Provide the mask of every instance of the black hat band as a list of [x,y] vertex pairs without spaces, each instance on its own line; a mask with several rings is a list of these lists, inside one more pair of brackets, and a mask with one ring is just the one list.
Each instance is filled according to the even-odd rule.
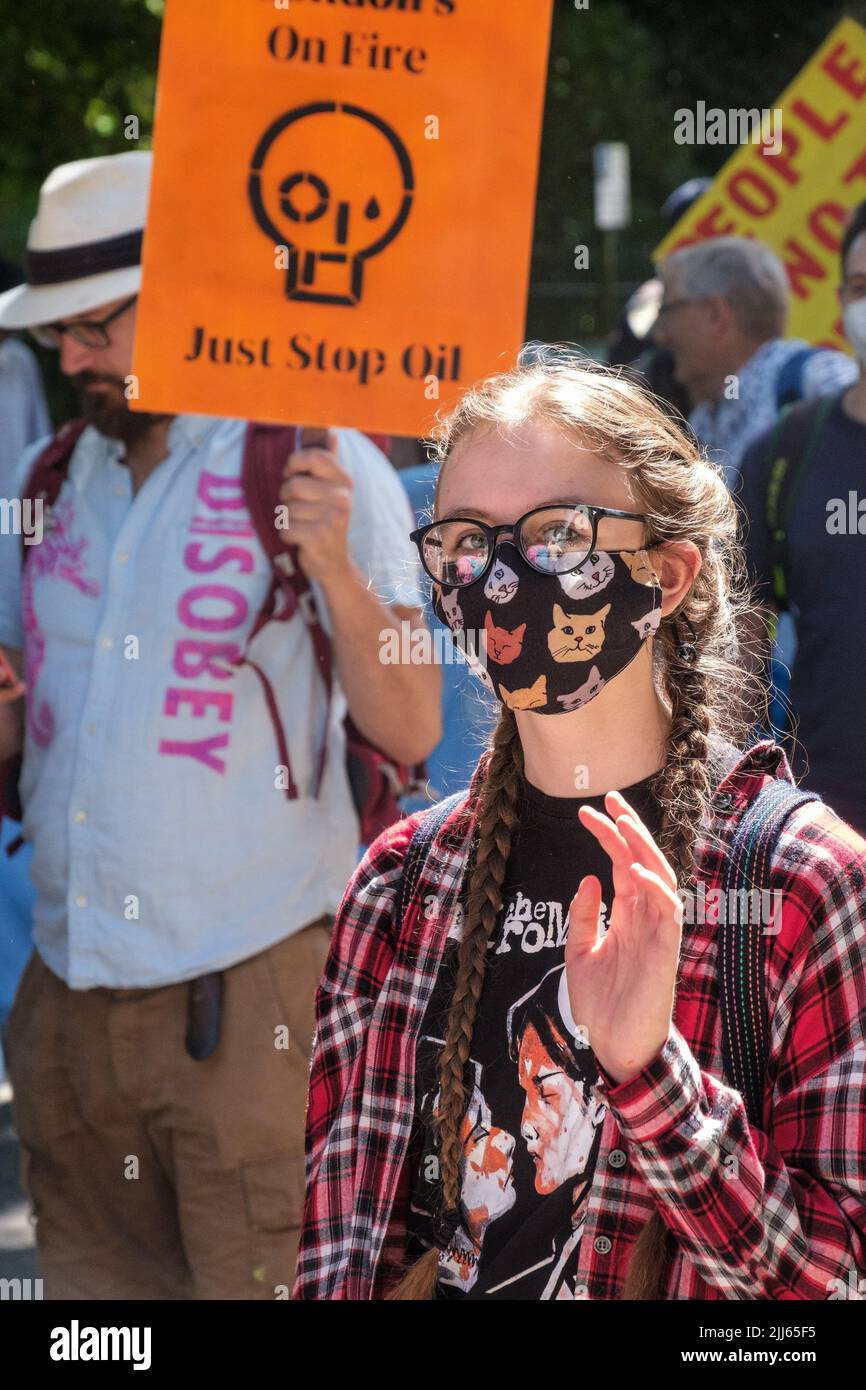
[[32,286],[54,284],[84,278],[101,273],[140,264],[143,232],[138,230],[110,238],[56,250],[46,251],[26,250],[24,260],[26,282]]

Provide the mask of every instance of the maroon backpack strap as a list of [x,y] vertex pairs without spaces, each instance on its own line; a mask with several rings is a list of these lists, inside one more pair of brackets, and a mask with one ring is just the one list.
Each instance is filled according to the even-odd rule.
[[[48,444],[35,459],[22,493],[22,500],[41,500],[47,509],[54,505],[67,475],[73,451],[88,422],[83,419],[76,419],[62,424]],[[23,553],[25,558],[32,547],[24,545],[22,536]]]
[[319,616],[312,587],[300,564],[298,546],[287,546],[281,538],[277,524],[277,511],[285,464],[295,445],[297,433],[295,427],[252,423],[247,427],[242,469],[244,495],[256,533],[271,562],[273,577],[269,593],[251,628],[240,663],[249,665],[256,673],[263,687],[283,764],[288,770],[287,799],[297,799],[298,794],[292,773],[288,747],[274,691],[266,674],[247,654],[250,643],[268,621],[289,621],[299,609],[310,634],[317,662],[326,690],[327,705],[321,744],[317,754],[313,794],[318,798],[325,767],[333,681],[331,644]]
[[[69,465],[74,448],[87,424],[86,420],[76,419],[61,426],[50,441],[35,459],[22,490],[22,501],[42,500],[44,508],[50,508],[56,501],[68,472]],[[22,811],[18,789],[22,760],[20,753],[0,763],[0,820],[6,817],[20,822]],[[7,848],[7,854],[14,854],[24,841],[20,834]],[[25,545],[22,527],[22,564],[33,548]]]

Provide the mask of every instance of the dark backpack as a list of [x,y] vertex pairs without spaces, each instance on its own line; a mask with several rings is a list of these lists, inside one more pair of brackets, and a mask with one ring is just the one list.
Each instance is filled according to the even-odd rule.
[[[717,984],[722,1023],[722,1041],[725,1079],[742,1095],[751,1124],[764,1129],[764,1099],[769,1049],[769,1032],[764,949],[765,923],[741,922],[729,912],[720,913],[718,931]],[[805,803],[822,800],[817,793],[803,791],[786,781],[776,780],[764,787],[740,818],[726,858],[722,886],[725,905],[732,903],[732,892],[769,891],[771,871],[778,841],[789,816]],[[405,914],[432,843],[451,813],[465,800],[467,793],[461,791],[440,802],[424,814],[407,848],[396,898],[395,918],[396,936],[400,940]]]
[[791,404],[782,409],[772,433],[764,460],[763,485],[766,524],[769,540],[769,564],[773,596],[780,610],[789,608],[787,578],[788,554],[788,532],[799,489],[827,417],[838,399],[836,394]]
[[[251,629],[238,665],[248,665],[258,676],[274,730],[281,765],[287,769],[286,799],[295,800],[299,794],[292,773],[289,751],[273,688],[264,670],[249,656],[250,644],[267,622],[290,620],[298,609],[308,629],[330,708],[333,679],[332,646],[318,614],[313,590],[300,564],[297,547],[284,545],[275,523],[284,464],[295,446],[296,427],[253,423],[247,426],[242,467],[244,497],[256,534],[272,565],[273,581]],[[413,766],[398,763],[365,738],[348,714],[345,721],[347,773],[364,843],[370,841],[403,814],[398,798],[424,790],[428,773],[424,762]],[[63,426],[35,461],[22,498],[41,499],[46,510],[54,504],[65,480],[74,448],[87,423],[78,419]],[[21,819],[18,785],[21,757],[8,760],[0,771],[0,815]],[[317,753],[313,794],[318,797],[327,754],[325,738],[329,722],[326,714],[322,744]],[[371,436],[380,447],[387,442],[384,436]],[[22,547],[25,561],[30,547]]]
[[[772,434],[764,460],[763,489],[765,520],[768,537],[768,559],[772,594],[779,612],[789,610],[788,581],[788,537],[790,524],[800,487],[827,417],[838,397],[834,395],[788,405],[781,410]],[[764,732],[769,736],[786,737],[792,730],[792,712],[788,697],[790,674],[787,667],[774,653],[770,656],[769,726]],[[770,643],[775,642],[778,630],[778,618],[775,614],[767,626]]]

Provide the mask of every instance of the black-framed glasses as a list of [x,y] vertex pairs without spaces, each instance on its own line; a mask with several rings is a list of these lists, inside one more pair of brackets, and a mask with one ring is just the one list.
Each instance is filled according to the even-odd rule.
[[103,319],[90,321],[83,320],[68,324],[58,322],[31,327],[29,331],[32,337],[43,347],[56,349],[61,346],[63,336],[66,332],[79,344],[92,348],[106,348],[112,343],[106,327],[124,314],[137,300],[137,294],[128,299]]
[[418,550],[422,565],[432,579],[446,587],[467,586],[484,578],[493,561],[499,535],[510,534],[524,559],[539,573],[552,575],[568,573],[580,567],[596,550],[599,520],[604,517],[645,522],[645,515],[615,509],[578,504],[552,504],[531,510],[513,523],[492,526],[468,516],[453,517],[417,528],[409,534]]

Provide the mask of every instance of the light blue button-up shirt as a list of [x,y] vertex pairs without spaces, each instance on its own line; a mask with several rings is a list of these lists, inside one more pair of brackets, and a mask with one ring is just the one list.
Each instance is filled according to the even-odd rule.
[[[336,908],[355,864],[358,828],[344,763],[345,697],[335,677],[325,776],[319,798],[312,799],[314,760],[325,718],[325,692],[302,615],[263,628],[249,653],[266,670],[277,695],[300,799],[287,800],[274,731],[258,678],[247,666],[231,672],[224,660],[240,653],[270,585],[272,568],[252,528],[239,488],[245,424],[185,415],[171,423],[168,455],[134,496],[122,446],[89,428],[80,438],[41,544],[31,546],[22,572],[20,537],[0,537],[0,644],[24,649],[28,696],[22,793],[25,837],[33,842],[32,876],[37,890],[33,940],[48,966],[75,988],[159,986],[232,965]],[[339,462],[354,478],[349,544],[353,559],[383,602],[421,607],[417,558],[408,537],[412,516],[398,476],[374,445],[355,430],[337,430]],[[21,490],[40,445],[22,458]],[[321,619],[328,626],[327,606],[315,584]]]

